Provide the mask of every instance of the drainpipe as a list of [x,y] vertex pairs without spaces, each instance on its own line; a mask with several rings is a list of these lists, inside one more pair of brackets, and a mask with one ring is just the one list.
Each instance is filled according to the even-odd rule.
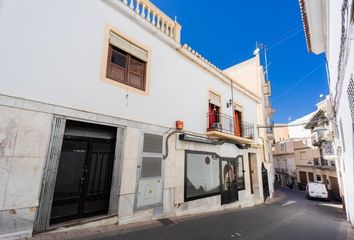
[[265,150],[265,139],[264,138],[260,136],[260,132],[258,127],[257,126],[258,133],[258,137],[262,139],[263,145],[263,153],[264,161],[266,161]]

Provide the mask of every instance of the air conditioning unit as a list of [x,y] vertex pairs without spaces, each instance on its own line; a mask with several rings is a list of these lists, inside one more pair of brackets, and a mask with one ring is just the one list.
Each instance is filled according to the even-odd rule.
[[213,123],[212,126],[212,128],[218,131],[222,131],[222,124],[220,123]]

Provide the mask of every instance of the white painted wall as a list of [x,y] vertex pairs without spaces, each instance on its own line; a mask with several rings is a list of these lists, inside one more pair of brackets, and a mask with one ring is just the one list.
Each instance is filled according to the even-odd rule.
[[[49,112],[67,116],[89,119],[95,113],[120,118],[115,120],[115,124],[124,125],[122,118],[165,127],[174,127],[175,120],[184,120],[186,130],[202,133],[206,133],[209,89],[221,94],[221,113],[232,115],[232,108],[226,108],[226,103],[231,97],[230,86],[209,72],[182,55],[173,48],[123,14],[100,0],[55,1],[35,0],[31,1],[11,0],[2,0],[0,6],[0,97],[7,95],[65,107],[59,113],[54,106],[43,104],[43,109],[37,110],[41,116],[39,121],[33,112],[28,113],[21,109],[26,102],[13,111],[21,111],[21,117],[6,110],[1,110],[0,119],[0,144],[8,135],[6,122],[17,121],[15,128],[29,124],[28,129],[12,139],[26,140],[17,147],[25,152],[18,156],[14,153],[0,154],[0,184],[6,184],[6,193],[0,188],[0,210],[23,208],[30,212],[30,217],[25,216],[33,222],[38,204],[41,177],[47,145],[40,142],[48,143],[51,115],[39,112],[51,108]],[[149,95],[144,95],[104,82],[100,78],[102,55],[104,48],[104,31],[107,23],[133,39],[142,43],[150,49],[150,84]],[[137,143],[139,130],[128,126],[126,134],[127,141],[125,146],[122,182],[120,190],[119,213],[121,223],[143,218],[133,215],[134,197],[136,186],[135,173],[138,160]],[[166,168],[164,194],[164,212],[169,212],[168,206],[175,208],[174,203],[183,202],[184,172],[184,148],[177,151],[173,163],[166,161]],[[258,124],[257,101],[234,89],[234,101],[243,106],[243,121]],[[245,156],[245,171],[248,173],[247,152],[229,144],[213,146],[206,150],[214,151],[223,156],[233,157],[241,153]],[[177,215],[185,214],[190,209],[201,212],[200,204],[207,203],[204,210],[210,208],[210,201],[215,201],[213,207],[220,206],[220,200],[216,197],[187,203],[180,209],[175,210]],[[249,177],[245,174],[246,190],[240,192],[240,202],[234,203],[249,207],[255,202],[249,191],[250,187]],[[251,149],[257,156],[258,176],[260,177],[261,158],[258,151]],[[203,147],[184,142],[190,149],[199,150]],[[24,194],[18,197],[18,192],[24,192],[23,188],[34,190],[31,194]],[[30,149],[32,143],[42,148],[37,151]],[[151,209],[138,214],[152,216]],[[67,108],[88,111],[82,112],[71,111]],[[93,116],[94,120],[99,121],[98,116]],[[258,142],[256,130],[255,132],[256,142]]]
[[[173,127],[176,120],[184,120],[186,129],[201,133],[206,133],[206,116],[208,105],[208,88],[222,94],[222,113],[232,115],[231,108],[226,108],[226,103],[230,98],[230,86],[222,82],[209,72],[198,66],[127,17],[100,0],[92,1],[79,0],[75,1],[68,0],[53,2],[42,0],[36,0],[31,2],[16,0],[4,0],[1,5],[0,14],[0,44],[1,52],[0,59],[1,93],[8,95],[109,115],[167,127]],[[105,24],[110,24],[120,31],[151,49],[150,95],[146,96],[100,81],[100,70]],[[257,123],[257,106],[255,101],[235,90],[233,99],[244,106],[243,118],[246,122]]]
[[[288,123],[289,127],[288,128],[289,138],[310,138],[311,136],[311,130],[305,129],[304,127],[307,122],[308,123],[313,115],[318,111],[316,111],[302,117]],[[304,124],[304,125],[298,125],[300,124]]]
[[338,79],[338,64],[341,42],[342,17],[341,12],[343,1],[329,1],[329,9],[330,13],[328,33],[328,48],[326,52],[328,63],[330,82],[329,81],[331,97],[333,101],[338,93],[341,97],[337,99],[338,101],[334,103],[337,109],[336,116],[336,121],[339,129],[340,124],[338,123],[342,120],[343,136],[340,132],[337,141],[337,145],[341,147],[342,152],[338,161],[337,162],[337,175],[340,176],[339,171],[342,177],[339,183],[343,188],[348,220],[354,225],[354,191],[353,186],[354,180],[353,143],[354,143],[352,122],[353,120],[351,116],[347,91],[349,82],[354,73],[354,53],[353,55],[354,43],[353,36],[354,24],[352,23],[348,25],[350,29],[351,35],[349,36],[348,45],[345,46],[345,52],[347,61],[343,63],[344,70],[343,83],[337,87]]

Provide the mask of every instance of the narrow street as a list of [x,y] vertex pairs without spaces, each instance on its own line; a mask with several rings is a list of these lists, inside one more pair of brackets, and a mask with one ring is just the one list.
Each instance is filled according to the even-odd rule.
[[87,239],[128,240],[139,239],[150,240],[166,239],[171,240],[184,239],[200,239],[207,240],[232,239],[253,240],[258,239],[287,240],[296,239],[345,240],[354,239],[353,229],[346,223],[341,205],[330,202],[326,202],[311,200],[307,200],[304,193],[283,188],[278,188],[277,192],[278,200],[253,208],[232,210],[221,212],[185,219],[177,219],[172,222],[158,226],[140,228],[140,230],[133,229],[122,231],[111,232],[77,238],[75,239]]

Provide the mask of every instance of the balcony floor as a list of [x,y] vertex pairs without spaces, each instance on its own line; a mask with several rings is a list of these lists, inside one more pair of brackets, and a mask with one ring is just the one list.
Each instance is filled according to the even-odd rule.
[[252,139],[245,138],[229,134],[221,132],[214,130],[216,131],[210,130],[212,131],[207,131],[206,135],[211,138],[220,139],[234,140],[235,141],[246,144],[255,144],[255,141]]

